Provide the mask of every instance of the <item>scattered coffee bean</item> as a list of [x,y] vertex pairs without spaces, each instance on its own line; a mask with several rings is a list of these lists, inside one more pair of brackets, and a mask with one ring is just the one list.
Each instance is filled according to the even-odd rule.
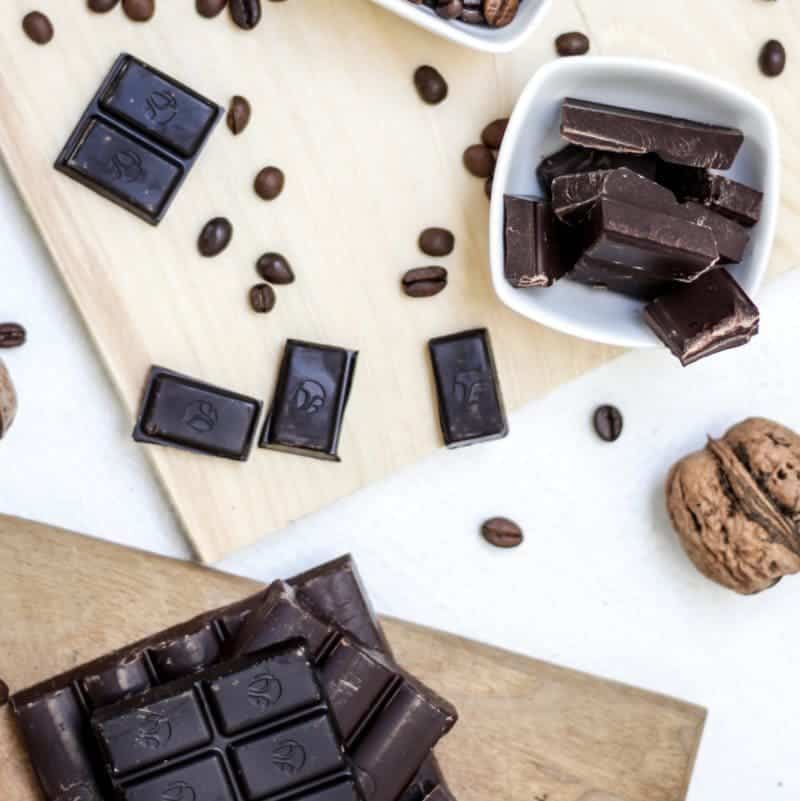
[[272,287],[268,284],[264,283],[254,285],[250,290],[249,297],[251,306],[256,313],[268,313],[274,308],[276,300],[276,296]]
[[22,21],[23,30],[30,39],[37,44],[42,45],[49,43],[53,39],[54,32],[52,24],[49,18],[44,14],[38,11],[33,11],[25,15]]
[[598,436],[603,440],[607,442],[612,442],[618,439],[621,434],[623,426],[623,418],[619,409],[612,405],[602,405],[595,410],[593,417],[594,428]]
[[236,95],[231,100],[226,118],[227,126],[234,135],[238,135],[246,128],[250,121],[251,115],[251,106],[248,100],[242,96]]
[[493,184],[493,176],[490,176],[485,180],[484,185],[484,191],[487,197],[487,198],[491,199]]
[[26,340],[26,331],[23,326],[16,323],[0,323],[0,348],[12,348],[20,346],[24,344]]
[[420,234],[418,240],[418,245],[421,251],[427,255],[434,257],[440,257],[448,255],[453,251],[455,242],[454,235],[447,229],[436,227],[431,227],[423,230]]
[[464,165],[469,172],[476,177],[483,178],[487,178],[494,174],[495,162],[495,156],[489,148],[482,144],[478,145],[472,145],[465,150],[463,156],[463,161]]
[[122,0],[122,6],[125,13],[132,21],[139,22],[144,22],[150,20],[153,16],[155,12],[155,0]]
[[433,296],[441,292],[447,286],[447,270],[441,267],[433,266],[421,268],[411,269],[405,273],[402,279],[402,288],[406,295],[416,298]]
[[227,0],[196,0],[196,10],[199,15],[206,18],[213,18],[219,15],[227,4]]
[[424,65],[417,68],[414,74],[414,84],[421,99],[428,104],[436,104],[440,103],[447,97],[448,91],[448,85],[444,78],[435,68],[428,65]]
[[260,21],[261,17],[261,4],[260,0],[230,0],[229,5],[231,16],[235,24],[239,27],[245,30],[250,30],[256,27]]
[[499,150],[509,121],[507,117],[495,120],[487,125],[484,129],[481,135],[481,139],[484,145],[493,150]]
[[590,50],[590,41],[586,35],[580,32],[573,31],[562,34],[556,38],[555,43],[556,52],[559,56],[566,57],[584,55]]
[[278,285],[287,285],[295,282],[295,275],[289,263],[282,254],[269,252],[262,255],[258,260],[256,265],[256,269],[259,275],[267,282]]
[[254,189],[257,195],[264,200],[270,201],[278,197],[283,190],[285,179],[283,172],[278,168],[273,166],[269,166],[261,170],[256,177],[254,183]]
[[233,232],[232,225],[228,219],[223,217],[216,217],[207,222],[200,233],[198,240],[198,251],[205,257],[212,257],[218,255],[227,247],[231,240]]
[[118,5],[119,0],[88,0],[87,4],[90,11],[97,13],[104,13],[108,12]]
[[766,42],[760,53],[759,60],[759,65],[763,74],[769,77],[775,77],[781,74],[784,70],[786,63],[786,54],[785,49],[781,42],[773,39]]
[[437,15],[446,19],[454,19],[460,17],[464,9],[464,6],[462,0],[438,0],[435,9]]
[[523,532],[519,525],[509,519],[502,517],[494,517],[484,522],[481,528],[481,532],[484,539],[492,545],[501,548],[513,548],[522,544],[524,537]]
[[2,707],[8,703],[10,692],[9,694],[9,689],[6,683],[0,680],[0,707]]
[[512,22],[516,15],[518,10],[519,0],[484,0],[483,5],[483,13],[486,20],[487,24],[493,27],[503,27]]

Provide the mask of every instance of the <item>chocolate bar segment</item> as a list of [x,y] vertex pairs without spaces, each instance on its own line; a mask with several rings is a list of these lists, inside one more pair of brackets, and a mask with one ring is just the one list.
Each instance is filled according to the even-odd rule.
[[286,346],[273,402],[261,435],[260,447],[274,449],[307,456],[340,462],[337,452],[343,419],[351,388],[358,352],[338,348],[293,340],[289,340]]
[[474,329],[430,340],[429,347],[437,393],[440,424],[445,443],[449,447],[460,447],[507,436],[508,428],[498,379],[487,329]]
[[149,372],[139,417],[132,436],[135,441],[175,447],[195,452],[243,461],[248,458],[262,406],[261,402],[253,398],[210,385],[155,365]]
[[180,83],[129,55],[123,54],[117,60],[65,145],[55,164],[56,168],[153,225],[162,219],[222,113],[220,107]]
[[699,203],[690,201],[678,206],[686,214],[685,218],[710,229],[715,237],[720,258],[720,263],[738,263],[742,261],[750,237],[746,229],[730,218],[726,217]]
[[622,262],[593,257],[589,255],[584,255],[579,258],[574,267],[567,277],[571,280],[588,286],[597,290],[608,290],[641,300],[652,300],[668,292],[679,284],[669,279],[653,278],[647,270]]
[[703,276],[693,283],[679,288],[653,301],[644,310],[644,321],[679,360],[685,366],[709,355],[745,344],[758,333],[759,313],[757,308],[726,270],[720,268]]
[[561,134],[568,142],[600,150],[637,154],[653,153],[665,161],[705,168],[728,169],[732,164],[743,142],[743,135],[740,130],[643,111],[613,106],[568,97],[563,101],[561,112]]

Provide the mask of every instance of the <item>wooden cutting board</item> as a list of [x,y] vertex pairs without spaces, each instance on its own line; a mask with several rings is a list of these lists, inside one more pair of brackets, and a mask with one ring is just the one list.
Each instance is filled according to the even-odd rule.
[[[36,0],[55,22],[56,38],[46,48],[33,45],[20,32],[20,19],[31,7],[29,0],[5,0],[0,7],[0,148],[133,420],[147,369],[153,362],[269,401],[283,344],[289,336],[359,349],[361,354],[340,450],[344,462],[335,465],[257,449],[245,465],[148,446],[147,451],[200,557],[211,561],[422,457],[441,445],[425,348],[428,337],[484,325],[491,333],[505,397],[510,410],[601,363],[616,351],[556,334],[508,311],[492,294],[487,266],[487,203],[481,182],[465,174],[460,155],[487,121],[506,113],[535,68],[553,58],[553,36],[570,28],[589,32],[594,53],[645,55],[693,64],[759,93],[776,109],[783,130],[786,199],[772,271],[784,270],[799,254],[789,232],[798,221],[798,80],[791,54],[800,50],[800,17],[792,3],[762,3],[749,0],[673,0],[665,4],[635,0],[558,0],[542,26],[516,54],[494,58],[440,40],[364,0],[302,0],[265,4],[263,23],[252,33],[239,32],[226,17],[205,21],[193,11],[193,0],[160,0],[154,21],[134,25],[118,10],[103,16],[88,13],[84,0]],[[51,169],[52,163],[117,54],[128,50],[222,103],[238,92],[252,100],[255,119],[237,140],[221,126],[159,229],[152,228]],[[439,224],[455,230],[455,254],[441,261],[450,270],[450,287],[436,299],[410,300],[398,290],[404,270],[430,262],[415,246],[422,227]],[[266,317],[250,312],[246,300],[256,258],[267,249],[285,252],[299,274],[296,285],[279,289],[277,309]],[[212,261],[199,258],[194,245],[203,222],[222,213],[235,223],[235,240],[225,253]],[[435,63],[450,82],[450,98],[437,108],[419,102],[410,78],[420,63]],[[770,82],[759,76],[755,62],[759,45],[770,35],[781,35],[791,56],[785,76]],[[259,167],[279,164],[288,175],[285,193],[271,205],[257,199],[249,186]],[[90,427],[90,419],[65,423]]]
[[[387,633],[401,663],[453,702],[460,712],[460,722],[437,751],[459,801],[680,801],[685,798],[706,714],[700,707],[395,620],[385,620]],[[259,586],[251,581],[12,518],[0,517],[0,675],[14,691],[208,609],[251,594]],[[9,708],[0,709],[0,782],[5,800],[35,801],[39,796],[14,728]]]

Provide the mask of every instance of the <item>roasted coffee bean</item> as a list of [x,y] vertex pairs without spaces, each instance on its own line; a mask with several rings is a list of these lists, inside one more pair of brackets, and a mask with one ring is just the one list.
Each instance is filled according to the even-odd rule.
[[111,10],[119,4],[119,0],[88,0],[87,4],[90,11],[98,13],[105,13]]
[[250,290],[249,298],[252,309],[256,312],[261,313],[265,313],[269,312],[274,308],[276,300],[276,296],[274,291],[270,285],[265,283],[255,284]]
[[9,697],[9,689],[6,683],[0,680],[0,708],[7,704]]
[[444,78],[435,68],[428,65],[424,65],[417,68],[414,74],[414,84],[421,99],[428,104],[436,104],[440,103],[447,97],[448,91],[448,85]]
[[423,230],[420,234],[418,240],[418,245],[421,251],[427,255],[434,257],[440,257],[448,255],[453,251],[455,242],[454,235],[447,229],[436,227],[431,227]]
[[446,19],[454,19],[460,16],[464,9],[462,0],[438,0],[435,10],[438,15]]
[[495,166],[495,156],[489,148],[482,144],[469,146],[464,152],[463,157],[463,164],[469,172],[476,177],[483,178],[487,178],[493,175]]
[[258,260],[256,265],[256,269],[259,275],[267,282],[278,285],[285,285],[293,283],[295,279],[294,273],[287,259],[282,254],[270,252],[262,255]]
[[229,5],[231,16],[235,24],[239,27],[245,30],[250,30],[256,27],[260,21],[261,17],[261,4],[260,0],[230,0]]
[[786,63],[786,54],[785,49],[781,42],[773,39],[766,42],[760,53],[759,60],[759,65],[763,74],[769,77],[775,77],[781,74],[784,70]]
[[206,18],[214,18],[220,14],[227,4],[227,0],[196,0],[196,9],[198,14]]
[[607,442],[612,442],[620,437],[623,427],[623,418],[619,409],[612,405],[602,405],[595,410],[593,417],[594,428],[598,436],[603,440]]
[[223,217],[216,217],[207,222],[200,233],[198,240],[198,249],[201,254],[206,257],[212,257],[218,255],[227,247],[231,240],[233,232],[232,225],[228,219]]
[[50,19],[44,14],[38,11],[32,11],[25,15],[22,21],[23,30],[30,39],[37,44],[42,45],[49,43],[52,39],[54,34],[54,30]]
[[122,6],[125,13],[132,21],[143,22],[150,20],[153,16],[155,12],[155,0],[122,0]]
[[249,101],[242,96],[237,95],[232,98],[230,104],[226,119],[227,126],[234,135],[238,135],[246,128],[250,121],[251,115],[251,107]]
[[447,284],[447,270],[441,267],[433,266],[421,268],[411,269],[405,273],[402,279],[402,288],[406,295],[416,298],[434,296],[443,290]]
[[481,139],[484,145],[493,150],[499,150],[509,121],[508,118],[501,118],[493,121],[484,128],[481,135]]
[[487,198],[491,199],[493,184],[493,176],[490,176],[485,180],[484,185],[484,191],[487,197]]
[[524,537],[523,532],[519,525],[509,519],[502,517],[494,517],[484,522],[481,528],[481,532],[484,539],[492,545],[501,548],[513,548],[522,544]]
[[555,47],[558,55],[564,57],[584,55],[590,50],[590,41],[586,35],[580,32],[567,32],[557,37],[555,41]]
[[0,323],[0,348],[12,348],[20,346],[24,344],[26,340],[26,331],[24,327],[16,323]]
[[507,25],[512,22],[516,15],[518,10],[519,0],[483,0],[483,13],[486,20],[487,24],[493,27],[502,27]]
[[285,181],[284,173],[278,168],[273,166],[269,166],[262,169],[257,175],[254,181],[254,189],[257,195],[264,200],[268,201],[273,200],[279,196],[283,190]]

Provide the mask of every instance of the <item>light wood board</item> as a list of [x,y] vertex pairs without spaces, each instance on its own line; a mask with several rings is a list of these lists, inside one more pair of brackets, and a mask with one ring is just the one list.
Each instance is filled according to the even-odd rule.
[[[270,401],[284,340],[291,336],[359,349],[361,353],[337,465],[257,449],[245,465],[148,446],[149,455],[200,557],[211,561],[422,457],[441,445],[425,346],[428,337],[479,325],[490,328],[504,393],[510,410],[599,364],[617,351],[550,332],[505,309],[491,291],[487,262],[487,204],[481,182],[465,174],[460,155],[489,120],[508,113],[521,88],[538,66],[553,58],[553,36],[576,27],[590,34],[594,53],[644,55],[692,64],[757,92],[775,109],[781,125],[784,149],[784,205],[772,269],[782,272],[799,256],[791,225],[798,223],[799,151],[796,72],[791,55],[800,49],[800,9],[796,3],[753,0],[675,0],[665,4],[635,0],[558,0],[538,31],[517,53],[495,58],[441,41],[364,0],[303,0],[265,5],[263,23],[252,33],[237,31],[225,16],[209,22],[194,13],[192,0],[160,0],[155,20],[143,25],[129,22],[119,11],[103,16],[88,14],[82,0],[37,0],[56,25],[53,43],[41,48],[25,39],[18,26],[29,0],[6,0],[0,7],[0,148],[124,401],[132,423],[147,369],[152,362]],[[236,140],[221,126],[164,221],[155,230],[53,170],[51,164],[117,54],[128,50],[221,102],[238,92],[253,100],[252,126]],[[399,277],[408,268],[431,262],[415,248],[418,231],[435,223],[456,232],[456,253],[442,261],[452,277],[446,291],[434,299],[409,300],[399,290]],[[256,279],[253,262],[266,249],[285,252],[298,273],[296,285],[279,289],[277,309],[266,317],[249,312],[245,293]],[[204,221],[220,213],[231,217],[236,229],[233,245],[219,258],[204,261],[196,253],[195,240]],[[422,104],[412,88],[411,73],[421,63],[435,63],[450,82],[450,98],[437,108]],[[785,75],[771,83],[756,71],[757,50],[771,34],[782,37],[791,57]],[[285,194],[270,205],[257,199],[250,187],[257,169],[272,162],[288,174]],[[90,419],[67,423],[90,427]]]
[[[453,702],[460,712],[460,721],[437,752],[459,801],[680,801],[685,798],[705,718],[705,709],[395,620],[385,620],[386,630],[400,662]],[[12,518],[0,517],[0,675],[14,691],[207,609],[239,599],[259,588],[254,582]],[[8,708],[0,710],[0,786],[6,799],[33,801],[39,797]]]

